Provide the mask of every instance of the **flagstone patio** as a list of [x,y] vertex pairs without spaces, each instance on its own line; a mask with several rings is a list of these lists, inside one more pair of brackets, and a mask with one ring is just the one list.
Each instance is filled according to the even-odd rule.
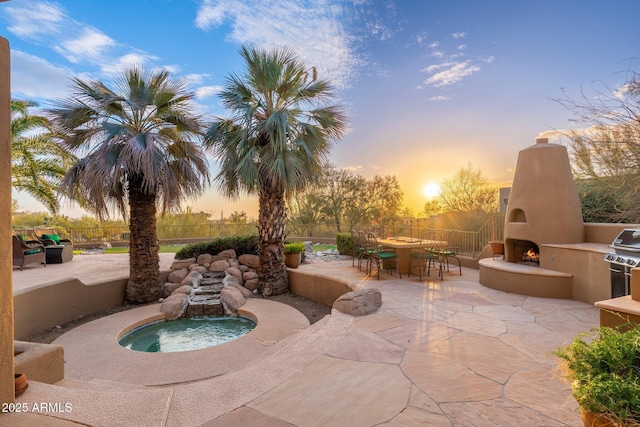
[[[71,412],[0,414],[0,426],[65,426],[80,423],[95,426],[133,425],[138,426],[381,426],[582,426],[582,422],[568,385],[561,380],[556,358],[548,354],[578,333],[598,326],[598,309],[578,301],[529,297],[490,289],[478,284],[478,270],[463,268],[462,276],[447,272],[442,280],[381,274],[381,280],[366,277],[346,259],[302,265],[301,269],[348,279],[358,287],[381,289],[384,304],[377,313],[355,318],[333,310],[332,315],[304,329],[295,323],[286,334],[259,337],[250,347],[256,356],[220,374],[210,375],[202,367],[198,378],[158,386],[156,365],[140,362],[133,382],[122,379],[123,365],[90,356],[91,339],[83,338],[83,330],[69,332],[58,340],[65,345],[66,378],[55,385],[32,382],[27,392],[16,401],[31,409],[41,402],[72,403]],[[109,328],[110,317],[83,325],[85,337],[94,329]],[[167,369],[189,371],[193,366],[167,361]],[[204,352],[200,364],[215,364],[216,357]],[[269,302],[269,310],[279,310],[280,303]],[[110,316],[117,323],[119,314]]]

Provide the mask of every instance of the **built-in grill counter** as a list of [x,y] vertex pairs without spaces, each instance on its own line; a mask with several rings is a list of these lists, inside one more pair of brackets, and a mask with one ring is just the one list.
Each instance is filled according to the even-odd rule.
[[612,299],[594,303],[600,310],[600,325],[605,326],[616,326],[627,322],[640,323],[640,229],[624,229],[609,246],[614,251],[608,252],[604,255],[604,261],[610,263]]
[[604,255],[604,261],[610,264],[609,270],[611,273],[611,297],[614,298],[627,295],[630,295],[630,286],[631,268],[640,266],[640,229],[624,229],[614,240],[610,247],[614,251],[608,252]]

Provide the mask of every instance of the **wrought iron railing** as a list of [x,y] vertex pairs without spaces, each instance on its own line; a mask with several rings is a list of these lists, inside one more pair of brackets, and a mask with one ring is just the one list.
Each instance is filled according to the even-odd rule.
[[[444,238],[448,240],[449,245],[458,248],[458,253],[475,258],[490,241],[503,240],[504,224],[504,215],[494,215],[478,231],[434,230]],[[256,223],[240,224],[212,223],[208,224],[188,225],[184,224],[174,225],[158,225],[157,231],[159,240],[168,239],[213,238],[248,235],[257,233],[257,227]],[[85,243],[108,242],[113,243],[129,241],[129,228],[125,226],[98,226],[96,227],[81,227],[69,228],[55,227],[61,237],[70,239],[79,244]],[[403,223],[394,226],[380,227],[373,229],[380,237],[392,237],[403,236],[417,239],[421,235],[422,229],[417,226],[421,222],[417,220]],[[298,232],[295,227],[288,228],[288,237],[308,238],[323,237],[335,238],[337,232],[334,224],[318,224],[313,227],[312,236],[308,236],[309,230]],[[372,229],[363,226],[363,230]]]

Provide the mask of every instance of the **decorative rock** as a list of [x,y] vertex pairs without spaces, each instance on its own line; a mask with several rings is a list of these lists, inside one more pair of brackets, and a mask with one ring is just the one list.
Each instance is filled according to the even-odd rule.
[[168,277],[168,282],[179,283],[189,274],[189,270],[186,268],[182,268],[180,269],[171,271],[171,272]]
[[243,274],[243,278],[245,281],[248,280],[257,279],[258,277],[258,273],[252,270],[250,270],[244,273]]
[[199,265],[210,264],[211,262],[212,255],[210,254],[204,253],[206,254],[202,254],[197,257],[197,262]]
[[194,267],[190,270],[191,272],[195,271],[200,273],[204,275],[204,273],[208,272],[208,269],[203,266],[199,265],[195,267]]
[[232,259],[228,259],[228,260],[230,267],[235,268],[233,267],[238,268],[240,264],[239,263],[236,258],[230,258]]
[[241,285],[243,284],[243,274],[238,267],[230,267],[229,268],[225,270],[225,273],[232,276],[236,278],[238,283]]
[[232,286],[238,289],[241,293],[245,299],[251,298],[253,295],[252,291],[246,288],[239,284],[234,282],[229,286]]
[[190,264],[188,268],[190,269],[188,270],[191,270],[197,267],[199,267],[199,264],[195,263],[191,263],[193,264]]
[[220,300],[222,304],[225,314],[231,316],[237,316],[237,309],[243,305],[244,305],[246,301],[241,292],[236,288],[232,286],[225,286],[221,291],[220,296]]
[[190,295],[193,291],[194,288],[188,285],[183,285],[178,288],[174,290],[172,294],[178,294],[182,293],[183,294]]
[[247,254],[243,254],[238,257],[238,261],[239,263],[255,269],[259,269],[259,259],[258,255]]
[[178,270],[183,268],[187,268],[197,260],[194,258],[188,258],[190,259],[178,260],[174,260],[171,267],[172,270]]
[[165,298],[170,296],[174,291],[184,285],[180,284],[182,283],[168,282],[163,285],[162,292],[162,296]]
[[240,271],[244,273],[250,270],[250,268],[249,267],[245,265],[239,264],[238,268],[239,268]]
[[224,272],[228,267],[229,269],[229,264],[227,260],[222,259],[212,262],[210,266],[209,271],[214,272]]
[[226,249],[228,250],[221,251],[221,252],[217,254],[218,259],[234,259],[236,258],[236,254],[235,250],[231,249]]
[[253,291],[257,289],[258,285],[258,280],[257,278],[255,279],[245,280],[244,285],[245,288],[251,291]]
[[188,295],[180,293],[178,294],[172,295],[165,299],[160,308],[160,311],[165,314],[166,320],[174,320],[179,318],[183,316],[188,306]]
[[199,287],[200,283],[203,279],[203,275],[200,273],[196,271],[191,271],[181,282],[182,285],[189,285],[195,288]]
[[222,280],[222,284],[225,286],[231,286],[235,284],[239,284],[236,277],[229,275],[228,275]]
[[339,297],[334,303],[332,308],[336,309],[346,314],[354,316],[360,316],[372,313],[378,310],[382,304],[382,299],[381,292],[377,289],[374,288],[370,289],[365,289],[346,293]]

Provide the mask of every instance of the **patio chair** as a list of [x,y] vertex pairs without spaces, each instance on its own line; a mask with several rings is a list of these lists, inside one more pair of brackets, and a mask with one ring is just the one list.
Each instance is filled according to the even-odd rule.
[[417,248],[412,250],[410,254],[409,271],[408,276],[410,276],[412,266],[414,262],[418,264],[419,269],[419,280],[422,281],[422,275],[423,269],[430,277],[430,270],[437,267],[438,275],[441,280],[443,279],[443,269],[442,258],[439,253],[437,247],[439,240],[436,233],[431,230],[423,230],[420,234],[420,246]]
[[438,252],[442,259],[442,261],[447,272],[449,272],[449,264],[450,260],[455,260],[459,269],[459,274],[462,275],[460,259],[457,256],[459,236],[459,232],[455,231],[450,231],[446,240],[448,246],[438,249]]
[[34,228],[33,232],[37,238],[42,244],[46,246],[55,245],[61,245],[66,246],[68,245],[73,246],[73,242],[69,239],[62,238],[58,235],[57,231],[53,228]]
[[361,270],[361,266],[362,260],[365,256],[366,252],[364,237],[364,233],[360,231],[360,232],[356,231],[355,229],[351,229],[351,236],[353,241],[354,247],[354,251],[352,259],[352,266],[355,266],[355,261],[357,258],[358,264],[358,269]]
[[365,244],[367,261],[367,274],[370,275],[373,267],[373,263],[376,263],[378,281],[380,277],[380,269],[386,265],[389,273],[392,274],[392,270],[388,267],[393,260],[394,265],[400,277],[402,277],[397,260],[398,256],[395,250],[382,248],[377,242],[377,237],[375,233],[369,232],[367,235]]
[[24,269],[24,266],[32,263],[39,262],[46,267],[46,254],[44,245],[38,241],[29,240],[25,241],[22,237],[18,236],[14,233],[12,236],[13,254],[13,266],[19,266],[21,271]]

